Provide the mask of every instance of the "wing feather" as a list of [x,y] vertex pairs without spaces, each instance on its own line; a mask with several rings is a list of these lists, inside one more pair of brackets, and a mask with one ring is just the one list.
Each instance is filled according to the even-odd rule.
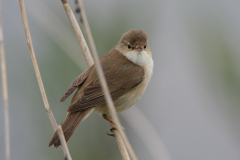
[[[117,52],[112,52],[114,53],[103,55],[106,57],[99,59],[104,72],[112,99],[115,100],[139,85],[140,85],[144,78],[144,69],[141,67],[133,63],[126,58],[121,53]],[[82,111],[105,104],[106,102],[101,88],[99,79],[96,72],[94,67],[93,70],[85,81],[83,86],[76,92],[70,105],[67,111],[70,112]]]
[[74,91],[76,88],[80,87],[80,86],[85,80],[88,76],[92,70],[93,69],[93,65],[85,71],[76,78],[73,82],[69,88],[65,93],[63,97],[61,98],[60,102],[64,102]]

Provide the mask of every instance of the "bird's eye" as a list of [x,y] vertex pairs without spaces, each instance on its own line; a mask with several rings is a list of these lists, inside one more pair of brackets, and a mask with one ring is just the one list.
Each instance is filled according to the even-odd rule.
[[145,43],[144,49],[146,49],[146,45]]
[[131,46],[128,42],[127,47],[128,45],[128,49],[131,49]]

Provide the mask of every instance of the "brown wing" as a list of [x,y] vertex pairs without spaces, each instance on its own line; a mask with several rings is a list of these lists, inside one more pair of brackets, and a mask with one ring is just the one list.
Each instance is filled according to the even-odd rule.
[[[118,50],[113,49],[108,53],[101,58],[100,60],[107,82],[112,99],[115,100],[132,89],[140,84],[144,78],[144,69],[128,60],[127,58],[117,51]],[[73,112],[86,110],[106,103],[105,100],[95,68],[94,68],[85,81],[83,86],[76,92],[69,107],[68,108],[68,112]]]
[[64,102],[73,92],[76,88],[81,86],[81,85],[85,80],[88,76],[90,72],[91,72],[94,67],[93,65],[89,68],[76,78],[69,88],[65,93],[63,97],[61,98],[60,102]]

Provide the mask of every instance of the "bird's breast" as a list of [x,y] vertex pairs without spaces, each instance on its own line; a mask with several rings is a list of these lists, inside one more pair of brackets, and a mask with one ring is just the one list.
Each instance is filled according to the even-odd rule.
[[[141,54],[140,54],[136,52],[132,52],[129,56],[126,56],[130,61],[144,68],[144,78],[142,82],[139,85],[123,95],[114,101],[114,104],[118,113],[124,110],[129,108],[141,98],[145,91],[150,80],[152,75],[153,69],[154,64],[151,56],[145,52],[144,52]],[[104,114],[108,114],[108,109],[105,103],[104,105],[97,107],[95,111]]]
[[[152,65],[148,67],[144,67],[144,78],[142,82],[139,85],[123,95],[116,100],[114,102],[115,107],[117,112],[120,112],[129,108],[134,104],[141,98],[144,93],[151,78],[153,67],[153,65]],[[97,113],[98,112],[100,112],[103,114],[108,114],[108,109],[106,105],[103,105],[96,108]]]
[[115,99],[114,103],[116,107],[117,112],[120,112],[131,107],[134,104],[141,98],[144,93],[151,78],[153,69],[153,62],[152,60],[152,64],[148,66],[144,67],[144,78],[140,85],[136,87],[127,93],[120,97],[116,100]]

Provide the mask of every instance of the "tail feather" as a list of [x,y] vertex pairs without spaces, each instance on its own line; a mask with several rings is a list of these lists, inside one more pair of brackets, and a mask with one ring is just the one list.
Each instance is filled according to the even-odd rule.
[[[78,126],[83,120],[89,116],[92,111],[92,109],[90,109],[85,111],[79,112],[74,112],[68,113],[68,114],[64,120],[61,125],[66,141],[68,141]],[[59,139],[57,131],[56,130],[49,144],[49,148],[52,144],[53,145],[57,148],[61,143],[60,144],[60,139]]]

